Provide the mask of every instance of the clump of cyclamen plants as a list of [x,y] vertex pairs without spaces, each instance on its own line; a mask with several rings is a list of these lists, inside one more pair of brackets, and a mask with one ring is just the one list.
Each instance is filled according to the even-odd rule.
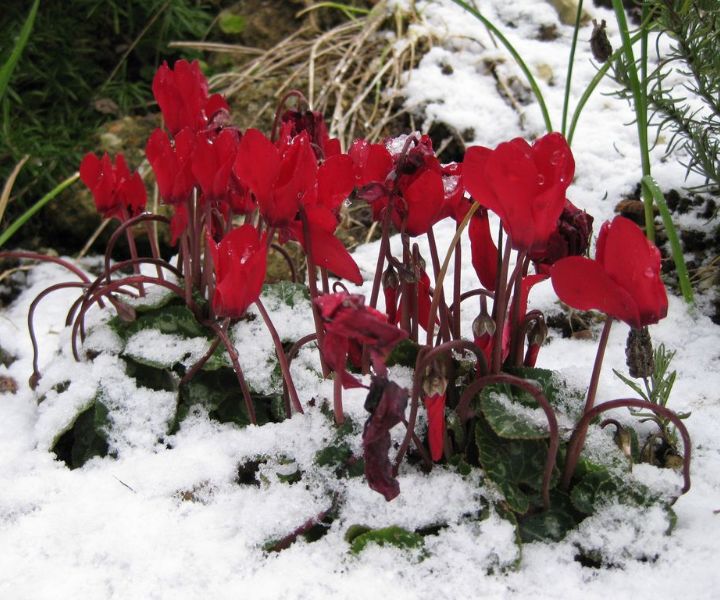
[[[414,133],[376,143],[356,139],[346,154],[297,91],[282,99],[270,137],[255,129],[241,131],[233,125],[226,100],[210,92],[197,62],[178,61],[172,69],[163,63],[152,84],[166,126],[153,131],[145,147],[163,202],[172,209],[171,219],[146,212],[146,190],[138,174],[130,171],[123,157],[86,155],[79,170],[82,180],[92,191],[98,211],[119,223],[108,244],[102,273],[93,280],[66,260],[16,251],[0,255],[47,260],[63,265],[80,280],[48,287],[31,305],[29,323],[34,352],[32,386],[40,379],[32,317],[39,301],[54,290],[75,286],[81,293],[67,315],[75,358],[80,361],[88,310],[112,306],[121,320],[132,323],[139,316],[127,298],[139,298],[156,285],[168,290],[214,339],[207,352],[183,374],[181,384],[193,380],[222,344],[232,364],[249,422],[257,423],[252,395],[243,375],[242,360],[228,335],[229,327],[255,305],[273,339],[285,389],[284,414],[304,412],[288,366],[302,344],[317,344],[324,377],[334,377],[333,415],[338,424],[344,423],[342,388],[367,386],[358,374],[372,374],[366,407],[370,414],[362,436],[367,483],[390,501],[399,494],[398,468],[412,447],[428,470],[435,462],[480,467],[505,496],[507,506],[533,535],[557,535],[542,529],[543,515],[551,515],[570,528],[610,496],[634,503],[651,502],[609,468],[581,454],[591,422],[608,409],[626,407],[651,412],[666,427],[675,426],[683,441],[683,493],[689,489],[690,444],[686,428],[675,413],[658,403],[630,398],[594,405],[600,370],[611,324],[618,319],[637,331],[659,321],[667,313],[667,297],[660,275],[660,255],[635,224],[621,216],[601,226],[594,260],[586,257],[594,219],[565,198],[575,170],[572,152],[561,134],[549,133],[531,144],[518,138],[491,148],[469,147],[462,163],[441,164],[428,137]],[[549,278],[560,300],[577,309],[596,309],[607,315],[587,392],[575,400],[575,425],[568,440],[559,434],[558,413],[569,392],[552,372],[534,367],[548,330],[542,312],[528,309],[528,297],[534,285]],[[276,249],[288,260],[293,274],[298,272],[284,244],[298,243],[304,252],[315,332],[285,349],[260,298],[269,250]],[[369,204],[382,232],[370,298],[350,293],[340,279],[359,285],[363,280],[359,267],[335,235],[342,205],[350,197]],[[177,251],[177,263],[160,258],[153,224],[167,224]],[[388,378],[387,362],[400,362],[415,368],[411,389],[404,389]],[[456,234],[444,254],[436,245],[433,227],[446,218],[455,220]],[[117,239],[126,235],[132,258],[113,264],[110,258]],[[138,256],[134,238],[140,226],[148,234],[152,256]],[[463,293],[462,262],[470,259],[478,279]],[[542,410],[547,426],[529,422],[514,408]],[[407,431],[391,461],[391,429],[401,423]],[[401,252],[394,256],[388,240],[395,231],[401,236]],[[463,332],[460,318],[463,311],[472,311],[472,329]],[[491,235],[489,211],[501,220],[496,238]],[[472,254],[463,257],[459,240],[468,234]],[[430,256],[423,256],[414,238],[426,237]],[[428,424],[425,437],[418,429],[418,417],[424,410]],[[453,281],[444,282],[450,261],[455,264]]]

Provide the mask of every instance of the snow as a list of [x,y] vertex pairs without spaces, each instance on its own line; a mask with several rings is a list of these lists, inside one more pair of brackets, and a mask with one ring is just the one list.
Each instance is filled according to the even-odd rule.
[[[699,310],[689,310],[679,297],[671,297],[668,317],[652,329],[653,340],[677,352],[672,367],[679,372],[669,407],[694,413],[687,421],[693,440],[693,488],[673,506],[678,522],[670,536],[665,512],[608,505],[560,542],[524,544],[521,557],[510,524],[492,513],[483,521],[470,518],[484,508],[493,491],[442,466],[425,475],[406,465],[400,471],[401,496],[389,504],[359,478],[339,480],[329,471],[313,468],[314,453],[336,435],[320,408],[323,399],[332,398],[332,382],[320,380],[316,349],[304,347],[291,366],[305,414],[281,423],[241,429],[211,421],[201,409],[190,415],[176,434],[164,437],[175,395],[136,387],[111,353],[120,347],[96,309],[91,312],[91,331],[85,346],[101,353],[94,362],[75,362],[67,351],[70,334],[61,327],[78,290],[61,290],[42,301],[35,315],[43,377],[36,391],[26,385],[33,359],[25,327],[28,304],[45,287],[70,278],[59,266],[42,264],[29,273],[27,290],[0,314],[0,343],[19,360],[0,371],[19,382],[17,394],[0,394],[0,597],[24,599],[64,598],[360,598],[391,597],[395,599],[472,597],[524,599],[652,597],[706,599],[716,597],[720,576],[716,564],[720,543],[720,444],[717,433],[720,420],[718,328]],[[451,2],[417,2],[425,20],[416,26],[431,30],[437,42],[406,82],[407,104],[431,120],[440,120],[473,138],[473,142],[491,147],[514,136],[535,137],[544,131],[536,102],[523,107],[521,116],[499,95],[489,66],[495,65],[501,77],[523,77],[503,49],[495,48],[485,29]],[[577,177],[567,196],[596,217],[596,226],[611,216],[614,204],[638,184],[640,165],[632,114],[626,103],[604,94],[614,87],[605,81],[586,106],[573,142]],[[530,0],[486,0],[482,12],[506,33],[534,70],[549,66],[552,84],[540,80],[554,124],[560,122],[570,28],[561,25],[550,6]],[[82,469],[69,470],[48,451],[54,439],[95,396],[101,377],[112,426],[111,457],[91,459]],[[231,331],[250,385],[267,392],[278,388],[266,367],[275,352],[259,313],[239,323]],[[350,525],[423,527],[447,522],[437,535],[426,537],[424,549],[410,551],[371,546],[355,557],[342,537]],[[554,339],[542,348],[538,366],[557,369],[571,386],[587,387],[597,341]],[[281,553],[266,553],[261,547],[330,507],[333,494],[343,495],[343,507],[326,536],[314,543],[299,541]],[[141,331],[125,347],[152,360],[193,362],[208,346],[166,335],[153,340]],[[612,329],[598,394],[599,402],[629,394],[626,386],[612,375],[612,367],[623,370],[626,327],[617,323]],[[313,330],[306,304],[289,308],[268,298],[266,304],[283,339],[295,339]],[[662,189],[697,183],[674,158],[664,160],[661,146],[653,154],[653,172]],[[593,75],[586,28],[581,33],[574,73],[571,107]],[[676,473],[636,464],[632,476],[646,484],[670,491],[680,484]],[[236,484],[238,465],[258,457],[267,457],[260,486]],[[548,282],[533,288],[530,307],[548,311],[559,307]],[[309,477],[298,484],[283,483],[274,476],[285,456]],[[363,391],[345,392],[346,413],[360,426],[364,418]],[[354,255],[366,280],[375,267],[376,243],[360,247]],[[578,548],[601,552],[606,564],[600,569],[575,561]],[[607,20],[610,38],[616,48],[619,40],[610,12],[586,6],[595,18]],[[442,256],[455,230],[447,222],[435,229]],[[553,41],[536,40],[538,26],[556,24],[561,37]],[[410,371],[394,367],[391,377],[407,385]],[[597,445],[616,453],[609,437],[594,433]],[[461,325],[466,333],[475,315],[466,312]],[[631,420],[626,410],[612,413],[621,423]],[[467,260],[464,281],[474,277]],[[359,451],[358,434],[347,441]],[[359,290],[369,296],[370,282]]]

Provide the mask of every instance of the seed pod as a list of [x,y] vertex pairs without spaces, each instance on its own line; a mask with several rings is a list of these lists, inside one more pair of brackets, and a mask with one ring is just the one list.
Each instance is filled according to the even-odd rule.
[[639,329],[632,328],[629,333],[626,345],[626,361],[631,377],[638,378],[643,378],[651,376],[654,371],[654,360],[652,343],[647,326]]
[[596,60],[601,63],[605,63],[609,58],[612,55],[613,49],[607,36],[606,29],[606,21],[603,19],[599,25],[595,19],[593,19],[593,30],[590,39],[590,44],[593,55]]

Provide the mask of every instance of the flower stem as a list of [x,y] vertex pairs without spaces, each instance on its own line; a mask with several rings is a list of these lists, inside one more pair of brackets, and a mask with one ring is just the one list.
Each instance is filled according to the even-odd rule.
[[586,402],[583,410],[583,414],[572,437],[576,438],[576,444],[568,447],[566,462],[562,478],[562,485],[563,489],[567,489],[578,461],[580,452],[583,446],[589,425],[589,421],[584,418],[593,408],[596,395],[605,352],[613,320],[611,316],[607,316],[600,338],[587,395]]
[[304,412],[300,403],[294,383],[291,375],[287,358],[277,331],[264,306],[259,297],[255,303],[270,333],[274,343],[281,371],[287,387],[293,407],[298,412],[302,414]]

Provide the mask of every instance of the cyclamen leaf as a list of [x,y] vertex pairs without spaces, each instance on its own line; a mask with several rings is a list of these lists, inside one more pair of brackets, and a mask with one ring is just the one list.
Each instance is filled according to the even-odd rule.
[[475,431],[475,438],[479,453],[479,460],[488,477],[499,487],[511,509],[520,514],[526,513],[530,507],[530,498],[520,487],[521,483],[538,491],[541,487],[544,465],[547,454],[547,447],[544,442],[536,440],[505,440],[497,436],[485,420],[479,418]]
[[[297,304],[308,301],[310,297],[308,288],[303,284],[286,281],[280,281],[280,282],[264,285],[262,291],[262,298],[275,300],[277,303],[281,303],[291,308],[295,307]],[[270,302],[268,302],[268,310],[273,308]]]
[[530,410],[518,404],[513,406],[511,398],[493,392],[481,394],[481,407],[483,414],[494,431],[499,437],[507,439],[523,439],[532,440],[549,438],[549,430],[546,426],[540,425],[529,415],[524,413]]
[[364,550],[367,545],[373,543],[382,546],[392,546],[403,549],[421,548],[424,544],[424,540],[421,535],[398,526],[391,526],[385,528],[368,531],[355,536],[350,543],[351,547],[351,553],[358,554]]

